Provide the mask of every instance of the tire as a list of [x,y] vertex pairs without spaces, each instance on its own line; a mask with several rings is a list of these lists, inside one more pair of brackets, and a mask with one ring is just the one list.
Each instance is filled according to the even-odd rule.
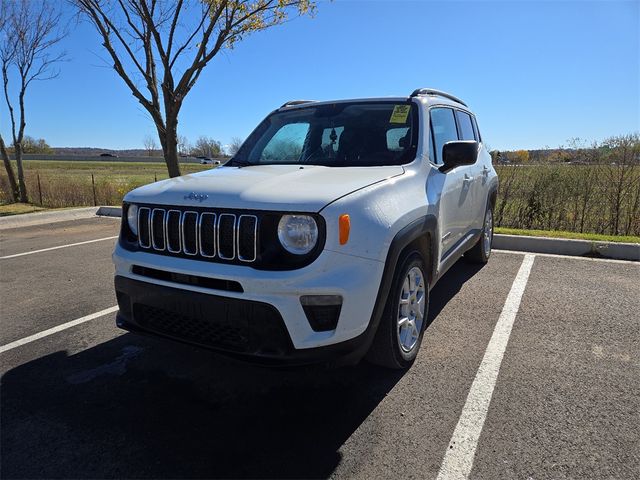
[[491,254],[493,238],[493,209],[492,204],[488,203],[485,214],[481,236],[473,247],[465,253],[465,258],[472,263],[485,264],[487,263]]
[[[394,275],[394,279],[376,335],[366,358],[368,362],[384,367],[394,369],[408,369],[414,362],[420,347],[428,321],[429,291],[429,282],[425,274],[426,270],[423,258],[417,251],[411,251],[403,256],[399,262]],[[410,284],[413,278],[414,285]]]

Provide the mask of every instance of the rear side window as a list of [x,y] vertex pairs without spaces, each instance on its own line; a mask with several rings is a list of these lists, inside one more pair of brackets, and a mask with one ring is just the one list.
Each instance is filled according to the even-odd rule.
[[442,163],[442,149],[445,143],[458,140],[458,135],[453,110],[449,108],[434,108],[430,110],[431,126],[433,134],[433,139],[435,146],[435,160],[438,164]]
[[456,115],[458,121],[458,125],[460,130],[460,139],[463,140],[478,140],[476,139],[471,117],[470,115],[464,112],[457,110]]
[[477,123],[475,117],[472,117],[473,124],[476,137],[476,138],[480,143],[482,140]]

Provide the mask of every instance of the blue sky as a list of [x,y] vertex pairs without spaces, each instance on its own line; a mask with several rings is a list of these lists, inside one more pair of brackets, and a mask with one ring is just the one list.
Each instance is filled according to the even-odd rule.
[[[368,96],[407,95],[417,87],[427,86],[446,90],[464,99],[476,113],[484,139],[494,149],[557,147],[573,137],[594,140],[640,130],[640,1],[410,1],[362,1],[337,0],[319,3],[315,18],[298,18],[282,26],[253,35],[211,62],[186,100],[180,115],[179,132],[193,141],[200,135],[211,136],[225,143],[235,136],[244,138],[267,113],[287,100],[301,98],[319,100]],[[154,133],[152,122],[113,70],[104,66],[105,56],[90,24],[74,25],[64,45],[70,60],[62,64],[59,79],[34,83],[28,98],[27,134],[45,138],[51,146],[90,146],[108,148],[142,148],[143,136]],[[9,138],[7,111],[0,107],[0,127],[5,138]]]

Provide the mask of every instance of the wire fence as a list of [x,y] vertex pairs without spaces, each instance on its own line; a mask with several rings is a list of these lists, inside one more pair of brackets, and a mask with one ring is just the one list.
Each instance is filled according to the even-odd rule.
[[[143,176],[138,174],[134,178],[92,173],[67,175],[63,172],[59,174],[42,174],[38,172],[28,171],[24,173],[30,203],[47,208],[53,208],[108,205],[119,205],[126,193],[140,186],[157,181],[159,177],[156,173]],[[11,198],[7,176],[0,176],[0,202],[9,203]]]

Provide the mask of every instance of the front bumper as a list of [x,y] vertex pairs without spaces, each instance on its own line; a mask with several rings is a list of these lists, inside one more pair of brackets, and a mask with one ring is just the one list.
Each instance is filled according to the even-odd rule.
[[272,306],[262,303],[191,292],[187,297],[184,290],[156,285],[116,276],[115,285],[119,308],[116,320],[118,327],[137,333],[156,335],[214,350],[239,359],[269,365],[302,365],[326,362],[347,363],[358,361],[365,353],[369,345],[365,334],[344,342],[323,347],[298,350],[294,349],[281,316]]
[[[362,356],[366,351],[365,332],[369,326],[377,296],[384,265],[380,262],[326,251],[310,266],[292,271],[263,271],[244,266],[228,265],[128,251],[117,246],[113,256],[116,267],[116,289],[120,311],[117,325],[129,330],[156,334],[236,355],[257,359],[270,363],[288,363],[301,364],[332,360],[341,357]],[[300,302],[301,295],[341,295],[343,302],[336,330],[317,332],[311,328]],[[151,268],[183,274],[239,283],[243,291],[237,292],[193,285],[184,285],[137,275],[133,271],[134,266]]]

